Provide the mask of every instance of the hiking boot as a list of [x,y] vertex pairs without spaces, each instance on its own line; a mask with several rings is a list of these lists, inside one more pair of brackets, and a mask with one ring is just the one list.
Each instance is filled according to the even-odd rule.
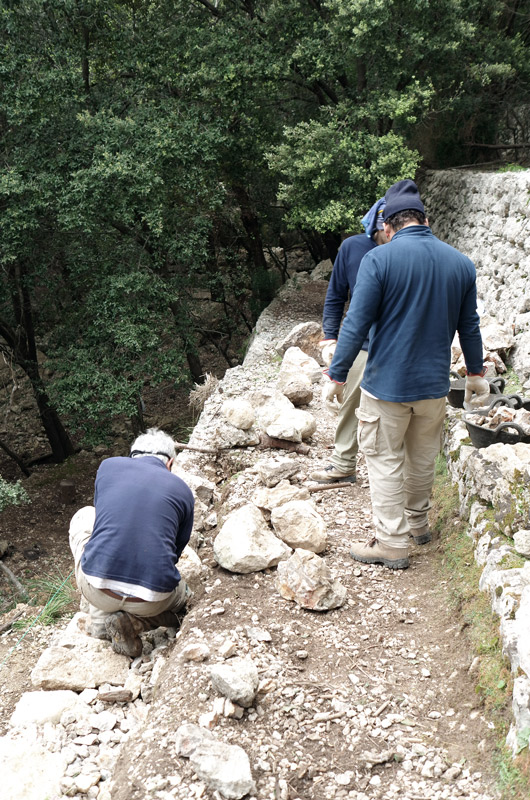
[[408,549],[389,546],[374,538],[368,542],[355,542],[350,550],[350,554],[354,560],[370,564],[378,563],[382,564],[390,569],[405,569],[409,567]]
[[429,543],[432,539],[432,535],[427,525],[423,526],[423,527],[415,529],[411,529],[410,535],[411,535],[416,545],[421,545]]
[[143,629],[143,625],[137,620],[125,611],[118,611],[108,616],[105,621],[106,630],[110,637],[112,649],[118,654],[135,658],[141,655],[143,647],[139,634]]
[[96,623],[91,622],[88,629],[88,632],[91,637],[103,640],[109,640],[112,638],[107,631],[106,626],[104,622]]
[[355,470],[349,472],[345,472],[340,470],[331,464],[326,467],[310,474],[310,479],[316,482],[326,484],[338,483],[342,482],[347,483],[354,483],[356,480]]

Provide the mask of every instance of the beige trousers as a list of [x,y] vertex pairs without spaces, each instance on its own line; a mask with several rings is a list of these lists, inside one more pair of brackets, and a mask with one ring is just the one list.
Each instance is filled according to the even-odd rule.
[[364,454],[367,464],[374,522],[377,539],[390,546],[405,548],[408,544],[410,531],[427,525],[431,493],[434,477],[434,463],[441,446],[441,434],[445,413],[446,397],[402,403],[389,402],[371,398],[363,392],[357,414],[359,422],[358,433],[359,450]]
[[354,472],[356,467],[356,460],[358,451],[357,432],[358,423],[356,412],[360,402],[361,394],[360,387],[367,359],[367,351],[361,350],[348,373],[345,387],[344,398],[339,410],[337,427],[335,433],[334,450],[329,462],[336,468],[344,472]]
[[106,616],[120,610],[124,610],[142,621],[145,631],[159,626],[178,627],[179,621],[176,615],[185,605],[191,592],[183,579],[171,594],[162,600],[139,602],[113,598],[91,585],[82,571],[80,564],[84,549],[92,533],[95,517],[95,507],[87,506],[80,509],[72,518],[69,530],[69,541],[74,560],[75,575],[78,587],[81,593],[89,603],[89,611],[93,629],[103,629]]

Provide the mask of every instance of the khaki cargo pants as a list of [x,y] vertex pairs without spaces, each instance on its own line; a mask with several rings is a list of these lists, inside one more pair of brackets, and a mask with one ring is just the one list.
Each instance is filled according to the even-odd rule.
[[441,434],[445,413],[446,399],[442,398],[400,403],[389,402],[375,399],[362,392],[360,405],[357,411],[359,449],[365,456],[368,472],[376,539],[395,548],[408,546],[410,530],[421,528],[428,524],[428,512],[430,508],[430,498],[434,477],[434,463],[441,446]]
[[355,471],[358,450],[357,433],[358,423],[356,412],[360,402],[361,394],[360,384],[362,380],[367,359],[367,351],[361,350],[349,371],[347,376],[343,401],[340,407],[334,442],[334,450],[329,462],[339,470],[346,473]]
[[72,518],[69,530],[70,547],[74,557],[75,577],[80,592],[88,602],[93,636],[104,630],[105,618],[116,611],[123,610],[141,620],[146,631],[160,626],[171,627],[179,627],[179,621],[176,614],[183,609],[191,592],[183,579],[170,595],[162,600],[141,602],[115,598],[109,596],[89,583],[80,566],[81,558],[85,547],[92,533],[95,517],[95,507],[87,506],[80,509]]

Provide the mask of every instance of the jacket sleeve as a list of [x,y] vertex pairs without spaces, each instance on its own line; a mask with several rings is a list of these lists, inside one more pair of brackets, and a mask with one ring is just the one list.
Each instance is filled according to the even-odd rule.
[[322,325],[324,333],[325,339],[337,339],[338,337],[345,305],[349,296],[349,285],[346,274],[344,254],[344,247],[340,247],[333,268],[325,300],[323,312],[323,321]]

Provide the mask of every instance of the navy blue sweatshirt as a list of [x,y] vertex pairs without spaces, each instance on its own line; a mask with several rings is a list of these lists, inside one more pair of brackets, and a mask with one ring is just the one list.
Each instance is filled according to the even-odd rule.
[[[323,330],[325,339],[337,339],[346,303],[353,293],[360,264],[364,256],[376,246],[375,242],[364,234],[360,234],[349,237],[343,241],[336,257],[326,295],[323,312]],[[368,349],[368,341],[364,342],[362,349]]]
[[348,312],[342,326],[329,374],[335,381],[344,382],[369,330],[370,342],[367,362],[361,387],[378,399],[394,402],[403,402],[442,397],[448,393],[452,341],[457,330],[468,371],[477,373],[481,372],[483,353],[478,314],[476,310],[476,271],[471,260],[455,249],[437,239],[427,226],[416,225],[405,227],[396,233],[388,244],[377,248],[363,259]]
[[155,457],[128,458],[115,457],[104,460],[98,470],[95,483],[95,525],[81,560],[81,567],[85,575],[119,581],[164,593],[173,591],[180,581],[180,575],[175,565],[190,537],[193,521],[194,498],[190,489],[182,480],[167,469],[163,462]]

